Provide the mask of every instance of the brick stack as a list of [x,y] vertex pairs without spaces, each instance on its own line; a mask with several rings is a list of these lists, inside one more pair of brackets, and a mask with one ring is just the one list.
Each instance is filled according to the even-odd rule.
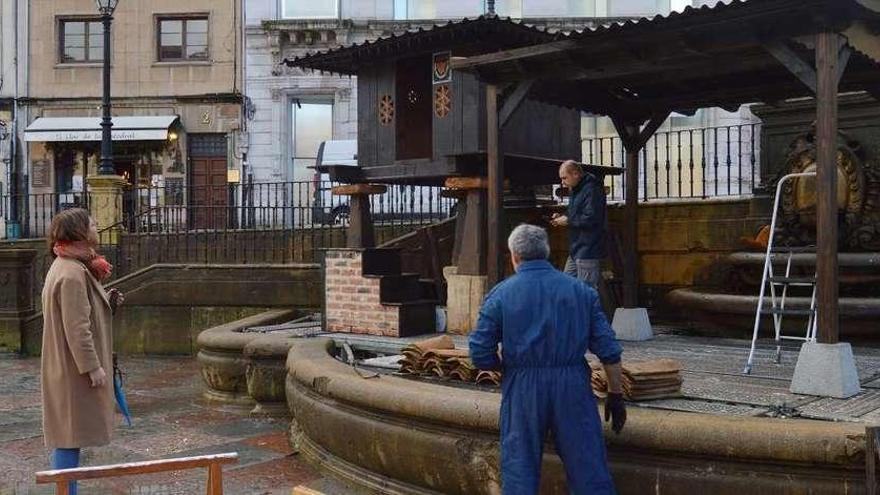
[[435,331],[435,301],[426,299],[423,295],[418,275],[400,273],[400,254],[398,250],[377,248],[361,249],[329,249],[325,256],[326,331],[333,332],[364,334],[380,336],[403,337],[427,333]]

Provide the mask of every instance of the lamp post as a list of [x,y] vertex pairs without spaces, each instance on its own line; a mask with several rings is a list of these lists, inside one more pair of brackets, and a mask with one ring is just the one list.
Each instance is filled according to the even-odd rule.
[[111,113],[110,90],[111,83],[110,78],[111,31],[112,15],[120,0],[95,0],[101,16],[104,37],[103,48],[103,84],[102,117],[101,125],[102,131],[101,154],[98,175],[115,175],[115,168],[113,164],[111,133],[112,124]]

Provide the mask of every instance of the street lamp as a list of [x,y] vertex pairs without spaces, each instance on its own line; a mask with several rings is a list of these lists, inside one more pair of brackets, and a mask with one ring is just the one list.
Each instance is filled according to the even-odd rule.
[[112,15],[118,4],[118,0],[96,0],[96,4],[101,16],[104,31],[103,58],[103,85],[102,118],[101,124],[102,132],[101,154],[98,174],[103,175],[115,175],[115,169],[113,164],[112,153],[111,131],[112,125],[110,95],[110,55]]

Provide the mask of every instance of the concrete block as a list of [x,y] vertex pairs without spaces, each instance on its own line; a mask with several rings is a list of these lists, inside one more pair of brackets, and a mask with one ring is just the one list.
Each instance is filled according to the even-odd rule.
[[813,342],[805,342],[801,348],[790,388],[791,393],[844,399],[860,393],[860,384],[852,350],[849,343],[825,344]]
[[613,317],[612,326],[618,340],[627,341],[643,341],[653,339],[653,332],[646,308],[617,308]]

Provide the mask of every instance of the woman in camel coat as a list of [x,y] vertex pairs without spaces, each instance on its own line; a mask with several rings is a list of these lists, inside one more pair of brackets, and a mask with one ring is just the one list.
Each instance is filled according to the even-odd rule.
[[[114,419],[114,393],[111,377],[112,369],[112,319],[110,298],[100,283],[111,275],[112,266],[94,251],[98,243],[97,227],[85,209],[64,210],[53,218],[48,237],[49,247],[55,258],[47,274],[42,294],[44,320],[41,369],[42,373],[43,425],[45,445],[51,450],[53,470],[79,466],[79,448],[104,445],[110,443]],[[116,304],[118,295],[110,293]]]

